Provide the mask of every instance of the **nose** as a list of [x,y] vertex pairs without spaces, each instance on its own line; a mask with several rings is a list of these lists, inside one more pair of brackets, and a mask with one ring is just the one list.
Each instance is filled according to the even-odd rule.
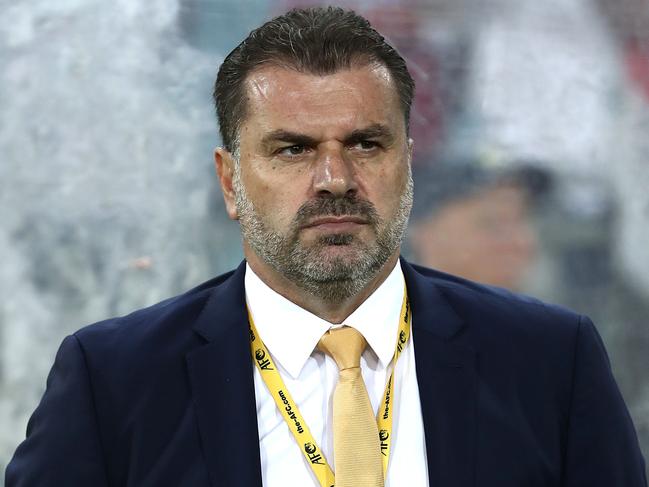
[[314,190],[318,196],[338,196],[351,195],[356,193],[358,189],[354,164],[352,160],[344,153],[344,147],[324,149],[315,162],[313,177],[313,186]]

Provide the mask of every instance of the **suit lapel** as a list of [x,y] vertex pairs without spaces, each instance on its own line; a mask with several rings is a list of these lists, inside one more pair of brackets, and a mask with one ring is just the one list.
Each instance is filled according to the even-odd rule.
[[252,361],[250,356],[248,323],[243,278],[246,270],[243,262],[230,278],[216,288],[194,326],[194,330],[206,340],[206,344],[188,354],[187,359],[189,377],[202,445],[212,485],[218,487],[235,485],[243,487],[258,487],[262,485]]
[[464,324],[430,278],[423,276],[403,260],[402,266],[406,280],[413,316],[413,338],[417,375],[426,439],[430,487],[472,487],[475,483],[475,458],[477,423],[475,352],[461,343],[461,332]]
[[[187,355],[189,379],[203,447],[212,485],[216,487],[235,485],[243,487],[258,487],[262,485],[252,361],[250,357],[248,324],[244,286],[245,262],[232,275],[215,289],[194,327],[195,331],[206,340],[206,344]],[[413,332],[417,373],[426,439],[428,468],[431,487],[472,487],[475,483],[475,448],[477,425],[475,352],[461,343],[462,321],[430,279],[421,275],[402,259],[402,266],[408,289],[413,315]]]

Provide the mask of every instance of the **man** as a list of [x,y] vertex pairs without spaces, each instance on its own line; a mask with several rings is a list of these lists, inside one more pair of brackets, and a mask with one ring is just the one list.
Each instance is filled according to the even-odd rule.
[[415,173],[418,188],[411,215],[408,236],[408,246],[416,263],[478,282],[520,291],[536,259],[538,236],[533,223],[534,210],[546,198],[552,182],[549,172],[534,163],[525,161],[513,161],[506,167],[487,167],[482,160],[454,158],[448,161],[439,161]]
[[399,261],[399,248],[412,200],[408,117],[414,87],[403,60],[360,16],[331,8],[288,12],[257,29],[225,59],[216,80],[215,97],[224,147],[216,150],[216,165],[229,216],[240,220],[246,261],[236,270],[153,307],[85,328],[64,340],[48,381],[48,388],[7,471],[7,486],[248,486],[273,485],[400,486],[572,486],[593,485],[646,486],[642,460],[633,429],[595,329],[588,318]]

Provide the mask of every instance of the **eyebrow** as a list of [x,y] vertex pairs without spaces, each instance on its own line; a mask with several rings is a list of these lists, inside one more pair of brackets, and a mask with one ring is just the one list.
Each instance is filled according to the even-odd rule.
[[[376,123],[364,128],[355,130],[345,136],[344,144],[352,144],[363,140],[372,139],[384,139],[389,145],[394,139],[394,134],[385,124]],[[318,143],[317,139],[301,133],[288,131],[283,129],[278,129],[267,134],[262,138],[261,142],[263,146],[267,146],[273,143],[280,142],[290,143],[295,145],[314,146]]]
[[263,146],[267,146],[275,142],[284,142],[299,145],[312,146],[316,144],[316,140],[309,136],[302,134],[281,129],[278,129],[267,134],[262,138],[261,142]]
[[382,139],[389,144],[394,140],[394,135],[390,128],[385,125],[377,123],[362,129],[355,130],[345,139],[345,143],[353,143],[370,139]]

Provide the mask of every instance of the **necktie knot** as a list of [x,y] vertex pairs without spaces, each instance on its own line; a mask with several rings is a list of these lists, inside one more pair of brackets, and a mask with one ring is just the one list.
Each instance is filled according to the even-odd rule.
[[341,328],[331,329],[323,335],[318,344],[318,349],[331,357],[336,363],[340,371],[347,369],[360,367],[360,358],[367,345],[366,341],[362,334],[353,328],[345,326]]

